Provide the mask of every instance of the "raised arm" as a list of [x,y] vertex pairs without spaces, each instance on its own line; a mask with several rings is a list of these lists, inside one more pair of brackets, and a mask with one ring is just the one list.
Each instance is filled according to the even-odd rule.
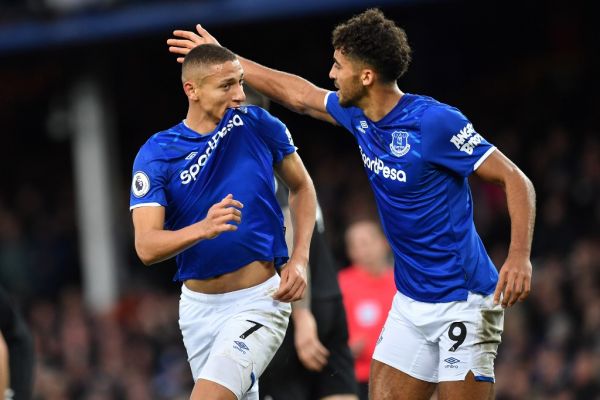
[[[334,119],[327,113],[325,105],[325,98],[327,91],[298,76],[266,67],[245,58],[238,56],[244,70],[244,79],[259,92],[293,111],[335,124]],[[182,30],[173,31],[174,38],[168,39],[169,50],[173,53],[185,56],[193,48],[206,43],[220,44],[212,35],[199,25],[196,26],[198,33]],[[183,57],[177,57],[178,62],[183,62]]]
[[497,184],[505,190],[511,223],[511,239],[507,258],[500,270],[499,279],[494,296],[495,303],[500,303],[500,296],[503,296],[501,303],[503,307],[512,306],[517,300],[522,301],[529,295],[531,287],[532,266],[530,258],[535,216],[535,192],[531,182],[520,169],[497,149],[485,160],[475,173],[484,180]]
[[165,207],[140,207],[134,209],[132,215],[135,233],[135,246],[137,254],[145,265],[150,265],[173,257],[201,240],[211,239],[224,232],[237,230],[237,226],[229,222],[240,224],[241,220],[241,213],[239,209],[244,206],[230,194],[220,202],[213,205],[209,210],[206,217],[201,221],[181,229],[173,231],[164,229]]

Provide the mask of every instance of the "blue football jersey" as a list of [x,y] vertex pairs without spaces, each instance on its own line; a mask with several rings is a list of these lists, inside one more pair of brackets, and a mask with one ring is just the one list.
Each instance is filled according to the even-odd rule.
[[358,143],[360,155],[374,193],[383,228],[394,254],[395,280],[397,288],[400,292],[418,301],[429,302],[444,302],[466,300],[469,291],[487,295],[493,292],[498,278],[497,270],[490,259],[474,226],[472,198],[467,177],[496,149],[474,130],[473,126],[460,111],[426,96],[404,94],[397,105],[378,122],[370,121],[358,107],[340,107],[337,93],[331,91],[326,98],[326,110],[341,125],[352,132]]
[[130,202],[130,209],[143,206],[165,206],[165,229],[176,230],[188,226],[205,218],[209,208],[230,193],[243,204],[242,219],[237,231],[223,233],[213,239],[201,241],[175,256],[178,268],[174,280],[203,279],[234,271],[256,260],[274,261],[277,267],[286,262],[288,257],[284,234],[283,216],[275,195],[274,172],[273,166],[296,150],[289,132],[283,123],[258,106],[249,106],[228,110],[219,124],[213,132],[201,135],[187,127],[184,122],[152,136],[141,148],[134,162]]

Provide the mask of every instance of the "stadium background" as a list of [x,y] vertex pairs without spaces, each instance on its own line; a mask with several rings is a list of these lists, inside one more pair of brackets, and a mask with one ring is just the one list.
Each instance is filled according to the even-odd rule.
[[[517,163],[533,181],[538,194],[538,213],[533,253],[534,275],[531,299],[507,312],[504,337],[497,363],[497,399],[600,399],[600,163],[599,110],[600,32],[595,25],[591,4],[574,2],[339,1],[306,2],[305,6],[267,1],[214,1],[184,2],[76,0],[32,0],[25,2],[4,0],[0,5],[0,113],[2,145],[0,192],[0,282],[18,299],[35,335],[37,357],[35,394],[37,399],[184,399],[189,395],[191,379],[177,325],[177,285],[170,281],[175,267],[169,262],[146,269],[134,255],[128,201],[132,161],[140,145],[153,133],[179,122],[185,115],[187,103],[180,86],[178,65],[164,43],[174,28],[191,29],[199,21],[228,48],[264,64],[301,75],[323,87],[332,88],[328,75],[331,62],[330,32],[335,25],[368,6],[376,5],[406,29],[415,59],[399,86],[406,92],[426,94],[460,108],[474,123],[476,129]],[[274,104],[270,110],[288,125],[317,187],[328,228],[328,237],[341,266],[345,265],[343,230],[355,217],[375,216],[373,201],[353,139],[344,130],[294,114]],[[478,229],[497,267],[502,264],[509,237],[509,226],[502,191],[472,179]],[[108,179],[103,183],[92,163],[88,172],[80,153],[95,156],[73,140],[86,126],[74,117],[83,102],[81,88],[91,88],[100,107],[102,142],[109,147],[104,160]],[[109,277],[116,286],[102,285],[86,267],[97,259],[85,242],[108,245],[113,253]],[[82,221],[101,207],[109,237],[91,239]],[[86,199],[85,193],[97,193],[99,185],[107,191]],[[89,294],[99,287],[106,289],[105,296]]]

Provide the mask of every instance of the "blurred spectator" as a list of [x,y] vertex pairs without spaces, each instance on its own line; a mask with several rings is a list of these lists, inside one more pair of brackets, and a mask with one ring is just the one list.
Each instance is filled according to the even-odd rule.
[[571,373],[571,379],[575,397],[577,399],[592,399],[597,400],[600,396],[600,355],[593,348],[585,346],[579,349],[573,360],[573,365]]
[[339,282],[342,293],[348,321],[350,347],[355,359],[355,369],[356,377],[360,387],[360,398],[366,400],[368,396],[368,387],[371,359],[375,347],[393,300],[396,290],[392,268],[390,262],[390,252],[388,244],[377,222],[370,220],[364,220],[355,223],[348,227],[345,236],[348,256],[351,262],[350,266],[339,272]]

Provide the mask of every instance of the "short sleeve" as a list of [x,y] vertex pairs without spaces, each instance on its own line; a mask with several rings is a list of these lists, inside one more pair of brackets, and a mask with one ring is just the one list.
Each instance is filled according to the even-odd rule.
[[448,169],[464,177],[469,176],[496,148],[476,132],[472,124],[461,112],[454,108],[442,105],[430,107],[423,115],[421,123],[422,143],[422,148],[424,159],[431,163]]
[[338,96],[336,92],[331,91],[326,94],[325,100],[325,106],[327,111],[335,120],[339,124],[344,127],[351,132],[353,132],[352,117],[352,108],[343,107],[339,104],[339,100]]
[[164,158],[158,156],[152,151],[152,147],[147,142],[140,150],[134,161],[133,170],[133,176],[130,193],[130,210],[143,206],[167,206],[166,194],[167,174],[167,164]]
[[273,157],[274,164],[281,162],[285,156],[295,152],[297,148],[294,144],[291,134],[287,127],[278,119],[259,107],[255,107],[256,111],[256,130],[259,135],[267,145]]

